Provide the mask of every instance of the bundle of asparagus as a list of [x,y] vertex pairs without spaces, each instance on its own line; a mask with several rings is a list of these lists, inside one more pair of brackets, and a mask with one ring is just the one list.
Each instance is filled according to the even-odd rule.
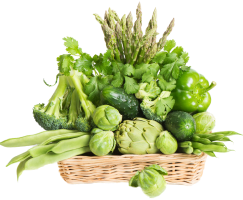
[[131,64],[149,63],[154,56],[157,52],[161,51],[165,44],[167,37],[170,33],[174,25],[174,18],[170,23],[159,42],[156,42],[157,30],[157,12],[156,7],[153,13],[152,18],[149,22],[144,35],[142,31],[142,17],[141,4],[139,3],[136,11],[136,15],[137,19],[133,25],[133,19],[131,11],[128,16],[125,15],[120,19],[115,11],[110,9],[105,12],[104,21],[98,14],[94,14],[95,18],[101,25],[104,35],[105,42],[108,49],[111,50],[113,58],[119,62]]

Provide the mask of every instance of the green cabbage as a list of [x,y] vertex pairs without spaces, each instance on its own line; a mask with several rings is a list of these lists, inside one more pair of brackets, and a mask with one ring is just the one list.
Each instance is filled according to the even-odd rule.
[[211,113],[207,112],[201,112],[203,113],[198,113],[194,115],[193,116],[194,120],[195,118],[196,126],[196,134],[206,134],[211,132],[215,126],[215,118]]

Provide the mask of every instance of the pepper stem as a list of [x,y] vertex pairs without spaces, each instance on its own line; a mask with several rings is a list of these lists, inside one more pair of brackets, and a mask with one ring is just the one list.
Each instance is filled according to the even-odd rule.
[[199,94],[203,94],[207,92],[216,86],[216,82],[213,81],[208,87],[203,89],[199,91]]

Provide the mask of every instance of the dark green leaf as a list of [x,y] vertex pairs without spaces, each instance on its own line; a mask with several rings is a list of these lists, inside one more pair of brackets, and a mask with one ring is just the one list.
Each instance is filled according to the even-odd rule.
[[177,47],[173,49],[172,53],[176,53],[179,58],[181,56],[183,52],[183,48],[181,46],[177,46]]
[[170,53],[170,52],[176,45],[176,44],[175,40],[167,40],[165,46],[164,45],[164,50]]
[[90,55],[86,54],[84,55],[78,59],[76,61],[74,67],[74,69],[80,71],[78,72],[83,72],[85,75],[90,76],[92,75],[93,68],[92,65],[92,59]]
[[164,60],[166,57],[167,52],[163,51],[164,52],[157,52],[153,59],[152,58],[152,62],[158,63],[161,64]]
[[127,76],[125,76],[125,80],[124,89],[127,94],[134,94],[138,92],[139,88],[139,86],[135,79],[131,78]]
[[176,88],[176,80],[174,79],[171,81],[166,81],[160,74],[158,77],[158,84],[162,91],[171,91]]
[[67,76],[71,75],[70,74],[70,72],[73,67],[74,58],[69,54],[62,54],[64,55],[59,55],[61,56],[57,57],[58,65],[58,69],[60,72],[61,73]]
[[124,77],[122,76],[120,72],[117,72],[114,76],[112,81],[111,84],[115,87],[121,87],[122,86],[124,81]]

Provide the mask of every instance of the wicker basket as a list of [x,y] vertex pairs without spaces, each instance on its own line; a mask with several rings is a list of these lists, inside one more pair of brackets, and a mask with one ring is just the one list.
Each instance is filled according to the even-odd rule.
[[161,166],[168,171],[168,176],[165,176],[167,183],[172,184],[190,185],[195,183],[199,181],[203,173],[204,168],[207,155],[203,153],[199,156],[195,155],[190,155],[179,153],[168,155],[158,154],[136,155],[116,155],[99,157],[97,156],[76,156],[72,158],[58,162],[59,171],[63,179],[68,183],[73,184],[84,183],[107,182],[128,182],[131,177],[135,174],[137,170],[142,170],[146,166],[153,164],[157,164]]

